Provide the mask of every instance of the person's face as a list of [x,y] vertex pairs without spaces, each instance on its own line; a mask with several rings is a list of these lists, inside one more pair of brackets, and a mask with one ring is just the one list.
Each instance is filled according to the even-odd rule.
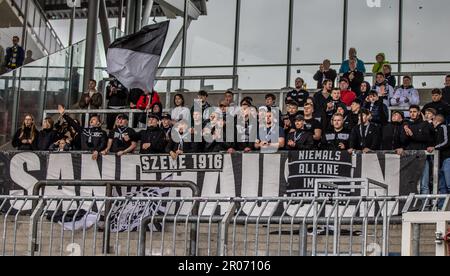
[[385,81],[385,77],[381,75],[377,75],[376,78],[377,83],[383,83]]
[[273,121],[273,116],[271,112],[267,112],[265,115],[266,124],[269,125],[271,125]]
[[228,109],[228,106],[225,104],[223,103],[219,105],[220,109],[221,109],[222,113],[227,113]]
[[306,102],[310,104],[311,104],[315,103],[313,101],[313,99],[309,98],[307,98]]
[[304,107],[304,115],[309,117],[310,116],[312,115],[314,111],[312,106],[310,105],[308,105]]
[[433,94],[432,97],[432,101],[435,102],[440,102],[442,98],[442,95],[440,94]]
[[383,56],[379,55],[376,57],[376,61],[379,63],[382,63],[384,60]]
[[153,108],[153,113],[160,113],[161,111],[161,109],[159,105],[155,105]]
[[175,103],[177,106],[181,106],[183,102],[181,98],[182,97],[176,96],[175,99]]
[[387,66],[383,66],[383,73],[386,75],[390,73],[391,73],[391,71],[389,67]]
[[90,121],[90,126],[93,127],[98,127],[100,125],[98,117],[92,117]]
[[326,89],[324,90],[331,91],[333,86],[332,82],[327,82],[324,87]]
[[19,41],[19,39],[15,37],[12,39],[12,41],[14,45],[18,45]]
[[50,127],[51,127],[49,122],[47,121],[49,120],[44,120],[42,124],[43,129],[50,129]]
[[27,57],[30,58],[31,58],[33,53],[32,54],[32,50],[31,52],[30,50],[26,52]]
[[129,123],[127,119],[122,119],[120,122],[122,127],[127,127]]
[[94,90],[95,90],[96,86],[96,83],[94,81],[90,81],[89,84],[89,89]]
[[26,127],[31,127],[31,126],[33,123],[33,118],[30,116],[26,116],[24,120],[24,123]]
[[203,95],[199,95],[198,98],[199,99],[203,102],[201,103],[205,103],[207,99],[207,97]]
[[199,112],[194,112],[193,114],[193,118],[195,122],[197,122],[201,121],[202,117],[201,119],[201,113]]
[[351,106],[351,111],[354,113],[356,113],[360,111],[361,105],[357,103],[353,102]]
[[356,49],[352,48],[350,49],[349,50],[349,57],[356,57],[357,54]]
[[347,91],[348,87],[349,86],[347,82],[343,81],[342,80],[339,84],[341,91]]
[[300,89],[302,88],[304,84],[302,80],[300,79],[296,79],[295,83],[296,89]]
[[149,118],[148,121],[148,126],[151,127],[157,127],[158,125],[158,120],[155,118]]
[[287,108],[288,113],[291,115],[293,115],[297,113],[298,111],[298,107],[294,105],[288,105]]
[[229,93],[226,93],[225,96],[225,101],[229,104],[233,102],[233,95]]
[[399,123],[403,121],[401,115],[397,113],[394,113],[392,116],[392,122],[394,122]]
[[324,70],[327,71],[331,66],[331,65],[330,61],[327,60],[323,62]]
[[448,86],[446,87],[450,86],[450,77],[447,77],[445,80],[445,86]]
[[365,124],[369,122],[371,118],[371,115],[363,114],[362,117],[362,123]]
[[420,113],[421,112],[414,108],[412,109],[410,109],[410,116],[412,120],[417,120],[419,117]]
[[408,78],[404,78],[403,80],[403,84],[406,88],[407,87],[411,86],[411,80]]
[[350,60],[349,65],[349,66],[352,71],[356,69],[357,67],[357,61],[355,60]]
[[305,121],[303,120],[297,120],[296,119],[295,124],[296,129],[303,129],[304,127]]
[[331,96],[334,101],[336,101],[340,100],[341,96],[341,92],[338,90],[333,90]]
[[269,97],[265,99],[266,106],[271,106],[269,107],[273,106],[274,102],[272,98],[273,97]]
[[162,120],[162,124],[164,128],[166,128],[170,127],[170,123],[171,121],[169,119],[165,118],[163,119]]
[[362,83],[360,87],[361,92],[364,93],[368,92],[369,87],[368,89],[367,84],[368,83]]
[[425,119],[428,121],[433,121],[435,119],[435,115],[432,113],[427,111],[426,113],[425,111]]
[[340,116],[334,116],[333,121],[333,127],[336,129],[341,129],[343,126],[343,118]]

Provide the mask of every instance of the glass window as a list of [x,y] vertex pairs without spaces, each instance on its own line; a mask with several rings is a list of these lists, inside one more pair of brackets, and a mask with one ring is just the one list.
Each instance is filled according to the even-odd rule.
[[242,0],[241,9],[240,41],[239,44],[239,64],[243,64],[247,65],[254,64],[284,64],[287,60],[287,48],[289,9],[289,0]]
[[342,58],[342,43],[343,21],[343,0],[316,0],[312,1],[294,1],[293,41],[292,52],[292,63],[296,64],[311,63],[320,63],[325,59],[329,59],[334,63],[340,63]]
[[447,29],[450,24],[450,18],[447,13],[450,9],[450,1],[446,0],[423,1],[424,0],[409,0],[404,2],[403,42],[403,61],[446,61],[450,60],[450,52],[447,50],[450,43],[450,37]]
[[[358,57],[367,63],[375,63],[375,56],[379,53],[385,53],[387,60],[391,62],[398,62],[398,39],[399,17],[399,0],[383,0],[380,7],[368,7],[367,1],[355,0],[349,0],[348,13],[348,31],[347,48],[354,47],[358,50]],[[367,72],[372,72],[372,66],[366,65]]]
[[239,89],[260,89],[264,90],[269,89],[280,89],[286,85],[286,67],[242,67],[238,69],[239,81]]
[[187,46],[186,66],[211,65],[233,65],[234,48],[235,26],[236,4],[236,0],[217,0],[208,2],[208,14],[205,16],[201,16],[196,20],[192,21],[188,31]]

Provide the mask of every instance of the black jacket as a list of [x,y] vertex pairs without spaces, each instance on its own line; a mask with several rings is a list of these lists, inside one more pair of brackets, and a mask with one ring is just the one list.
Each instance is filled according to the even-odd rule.
[[364,104],[364,108],[372,112],[372,122],[382,126],[386,125],[388,122],[388,109],[386,105],[384,103],[382,99],[381,99],[376,102],[372,104],[372,103],[368,102]]
[[396,77],[391,74],[387,74],[386,76],[385,74],[385,78],[387,82],[387,83],[395,89],[397,85],[397,82]]
[[344,128],[344,129],[339,132],[335,132],[337,131],[333,129],[332,130],[328,130],[322,138],[322,143],[321,145],[322,149],[327,150],[342,150],[339,148],[339,144],[342,143],[345,145],[345,150],[349,149],[350,132]]
[[382,127],[382,135],[381,150],[386,151],[390,151],[398,149],[403,148],[403,146],[401,142],[401,135],[403,128],[403,123],[390,123]]
[[[314,144],[313,135],[310,131],[302,130],[296,130],[295,132],[289,133],[286,144],[288,149],[291,150],[310,150],[314,148]],[[295,147],[292,147],[288,145],[289,140],[290,141],[294,141],[296,143]]]
[[332,84],[334,84],[337,77],[337,72],[333,69],[329,69],[328,71],[323,73],[319,70],[316,73],[313,77],[314,80],[317,81],[317,87],[318,89],[322,89],[323,87],[323,82],[325,79],[330,80],[334,83]]
[[436,129],[436,136],[437,140],[435,149],[440,151],[440,167],[442,167],[442,165],[445,160],[450,158],[450,153],[449,126],[444,125],[446,124],[440,124]]
[[[138,133],[137,136],[136,140],[140,140],[141,141],[141,145],[140,154],[152,154],[163,153],[165,152],[166,142],[166,135],[162,129],[158,127],[150,127],[146,130],[143,130]],[[150,143],[151,145],[149,149],[145,150],[142,148],[143,144],[147,144],[145,143]]]
[[[127,106],[128,92],[128,91],[119,81],[115,80],[112,80],[107,87],[106,96],[106,97],[108,101],[108,107],[122,107]],[[112,87],[116,88],[116,93],[112,94],[111,91]]]
[[40,131],[38,136],[37,145],[37,150],[43,151],[47,151],[50,150],[50,146],[56,142],[58,140],[59,136],[57,132],[53,130],[47,129],[43,129],[45,130]]
[[[352,91],[358,96],[361,94],[360,87],[361,85],[364,81],[364,73],[356,70],[354,71],[350,71],[344,74],[343,78],[345,78],[349,80],[349,86],[350,86]],[[354,79],[352,80],[351,81],[349,77],[352,72],[354,73]]]
[[371,122],[368,126],[358,125],[352,129],[350,140],[349,147],[355,150],[362,150],[368,148],[373,151],[379,150],[380,138],[380,131],[378,126],[372,123]]
[[69,116],[65,114],[64,118],[70,126],[74,128],[78,133],[80,137],[80,150],[87,151],[95,151],[100,152],[106,149],[107,145],[107,136],[106,132],[99,127],[91,128],[83,128],[79,125]]
[[327,102],[328,102],[331,100],[331,96],[328,96],[326,99],[323,95],[322,91],[320,91],[313,95],[314,103],[314,110],[318,112],[320,111],[321,112],[325,113],[326,107],[325,109]]
[[351,130],[359,124],[359,119],[360,115],[352,112],[349,112],[345,118],[344,123],[345,128]]
[[12,142],[12,146],[18,150],[23,151],[32,151],[37,149],[38,132],[36,131],[34,135],[34,139],[32,143],[33,144],[22,144],[22,140],[27,140],[31,139],[32,133],[31,128],[25,128],[23,137],[20,137],[21,133],[22,133],[22,129],[19,129],[16,133],[14,137]]
[[450,104],[450,86],[448,86],[442,89],[443,95],[443,101]]
[[299,91],[295,90],[292,91],[287,94],[285,101],[291,100],[296,101],[299,105],[299,107],[303,107],[307,100],[309,96],[309,92],[303,89]]
[[435,146],[435,130],[431,124],[419,118],[418,120],[414,121],[409,121],[404,124],[408,125],[411,129],[413,136],[411,137],[407,136],[404,128],[402,128],[401,139],[401,143],[405,146],[404,150],[425,150],[429,147]]
[[442,116],[446,117],[450,115],[450,105],[447,103],[441,100],[440,102],[433,102],[426,104],[422,110],[422,113],[425,113],[426,110],[430,108],[432,108],[436,110],[437,112],[437,114],[444,115]]

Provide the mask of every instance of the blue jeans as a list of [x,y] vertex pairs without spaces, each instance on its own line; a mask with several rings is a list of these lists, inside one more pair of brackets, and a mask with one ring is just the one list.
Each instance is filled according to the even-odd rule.
[[[450,194],[450,158],[445,160],[439,174],[439,194],[445,195]],[[444,200],[440,200],[439,203],[439,207],[442,208],[444,203]]]
[[425,195],[429,195],[430,193],[430,169],[433,165],[433,157],[428,156],[426,162],[425,161],[425,166],[421,180],[420,189],[420,194]]
[[439,193],[442,194],[450,194],[450,158],[445,160],[442,167],[440,171],[439,180]]

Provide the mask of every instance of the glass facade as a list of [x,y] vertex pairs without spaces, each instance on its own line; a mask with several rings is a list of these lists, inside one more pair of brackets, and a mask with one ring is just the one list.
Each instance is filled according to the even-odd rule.
[[[409,73],[420,72],[444,72],[450,70],[450,53],[445,48],[450,39],[445,33],[450,20],[446,15],[450,7],[450,2],[445,0],[422,1],[418,0],[281,0],[277,1],[265,0],[208,0],[208,14],[192,22],[187,35],[186,58],[186,75],[206,75],[219,72],[235,72],[240,76],[236,89],[279,89],[286,86],[287,81],[292,87],[295,77],[303,77],[310,89],[316,86],[313,76],[324,59],[330,59],[337,71],[341,62],[347,58],[349,47],[355,47],[358,51],[358,57],[366,62],[367,72],[371,72],[377,53],[385,53],[387,60],[392,63],[393,71]],[[422,88],[430,89],[442,85],[442,76],[421,76],[414,77],[414,83]],[[181,66],[181,42],[168,66],[172,72]],[[182,20],[178,19],[177,32],[182,26]],[[292,25],[290,26],[290,14],[292,14]],[[166,50],[171,44],[168,39]],[[218,87],[224,87],[218,80]],[[236,20],[239,24],[236,30]],[[185,88],[190,88],[186,82]]]

